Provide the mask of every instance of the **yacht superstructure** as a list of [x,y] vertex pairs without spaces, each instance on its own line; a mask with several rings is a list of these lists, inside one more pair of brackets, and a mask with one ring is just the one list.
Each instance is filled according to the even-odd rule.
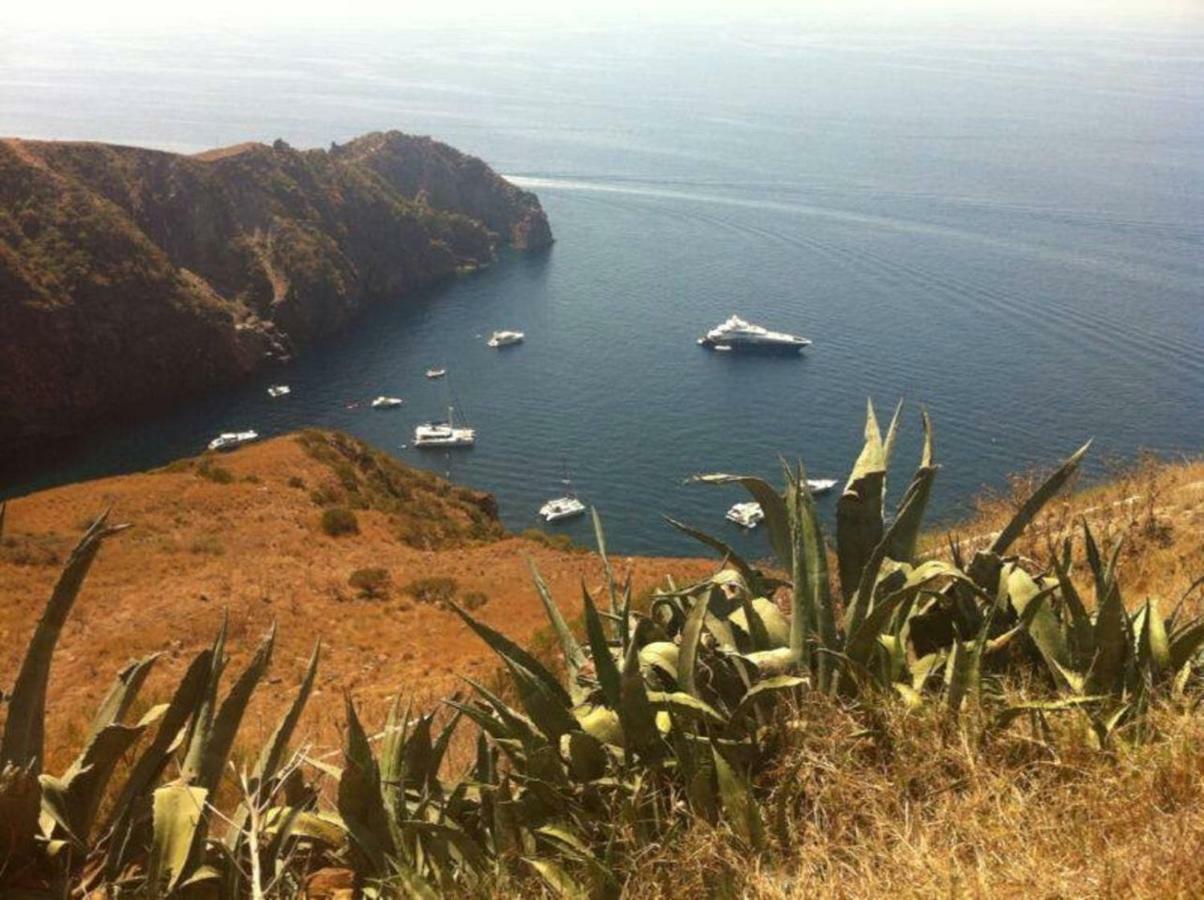
[[771,331],[759,325],[752,324],[734,314],[727,320],[709,331],[697,342],[701,345],[718,350],[754,350],[774,352],[797,352],[812,343],[809,339],[781,332]]
[[506,330],[493,331],[486,344],[491,348],[499,348],[519,343],[523,341],[525,337],[524,333],[520,331]]

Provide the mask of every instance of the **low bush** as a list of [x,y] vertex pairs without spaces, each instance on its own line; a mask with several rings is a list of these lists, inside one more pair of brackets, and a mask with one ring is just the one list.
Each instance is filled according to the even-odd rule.
[[382,599],[387,596],[391,580],[390,574],[387,569],[378,567],[355,569],[349,577],[349,584],[359,592],[360,599]]
[[442,608],[455,596],[458,590],[458,583],[455,578],[447,576],[431,576],[412,581],[405,586],[404,590],[417,601]]
[[328,535],[333,537],[359,533],[358,519],[353,511],[345,507],[336,507],[325,509],[321,517],[321,528]]
[[486,605],[489,601],[488,595],[483,592],[477,591],[471,591],[464,594],[459,602],[461,606],[470,611],[478,609]]

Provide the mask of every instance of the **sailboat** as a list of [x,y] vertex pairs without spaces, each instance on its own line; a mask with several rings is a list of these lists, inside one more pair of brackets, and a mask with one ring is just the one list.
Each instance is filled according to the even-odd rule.
[[565,463],[564,474],[562,483],[567,488],[564,495],[548,501],[540,507],[539,514],[549,523],[575,517],[584,514],[586,508],[583,502],[577,498],[572,488],[572,484],[568,472],[567,463]]
[[475,429],[454,424],[454,408],[449,406],[446,421],[433,421],[417,425],[414,434],[414,446],[421,448],[464,447],[472,446],[475,442]]

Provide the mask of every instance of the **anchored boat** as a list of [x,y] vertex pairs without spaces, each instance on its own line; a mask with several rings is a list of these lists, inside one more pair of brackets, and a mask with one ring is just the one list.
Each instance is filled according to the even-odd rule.
[[253,430],[223,433],[208,443],[208,449],[214,451],[229,450],[241,445],[258,439],[259,433]]
[[444,368],[431,368],[425,371],[426,378],[431,379],[437,379],[446,375],[448,371]]
[[464,447],[472,446],[475,442],[475,428],[454,425],[453,408],[449,407],[447,421],[434,421],[420,424],[415,429],[413,446],[421,448]]
[[562,483],[567,489],[563,496],[550,500],[541,506],[539,513],[548,523],[575,517],[584,513],[586,508],[583,502],[577,498],[573,489],[566,462]]
[[487,342],[487,346],[491,348],[499,348],[520,343],[525,339],[525,335],[522,331],[502,330],[493,332]]
[[291,393],[291,388],[287,385],[273,385],[268,387],[267,392],[271,398],[275,398],[287,395]]
[[[725,519],[745,528],[755,528],[764,518],[764,511],[759,503],[750,501],[735,504],[726,512]],[[837,481],[833,479],[807,479],[807,485],[812,494],[822,494],[831,490],[837,485]]]
[[389,409],[399,407],[404,403],[402,398],[381,395],[374,399],[371,403],[372,408],[377,409]]
[[726,321],[707,332],[698,342],[702,346],[721,351],[740,350],[785,353],[798,352],[812,343],[809,339],[781,332],[771,331],[759,325],[752,324],[734,315]]

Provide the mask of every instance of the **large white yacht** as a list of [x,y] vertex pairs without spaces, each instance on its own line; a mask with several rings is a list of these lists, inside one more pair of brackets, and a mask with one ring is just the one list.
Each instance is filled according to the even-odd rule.
[[414,436],[414,446],[419,448],[428,447],[463,447],[472,446],[475,442],[475,429],[454,425],[453,409],[449,407],[447,420],[424,423],[416,426]]
[[498,348],[515,344],[522,342],[525,337],[524,331],[500,330],[493,332],[487,341],[487,345],[491,348]]
[[697,343],[718,350],[756,350],[766,352],[797,352],[812,343],[806,338],[780,332],[771,331],[761,326],[752,324],[734,315],[723,323],[707,332]]
[[208,449],[212,451],[228,450],[249,442],[256,440],[259,436],[257,432],[253,430],[223,433],[209,442]]

